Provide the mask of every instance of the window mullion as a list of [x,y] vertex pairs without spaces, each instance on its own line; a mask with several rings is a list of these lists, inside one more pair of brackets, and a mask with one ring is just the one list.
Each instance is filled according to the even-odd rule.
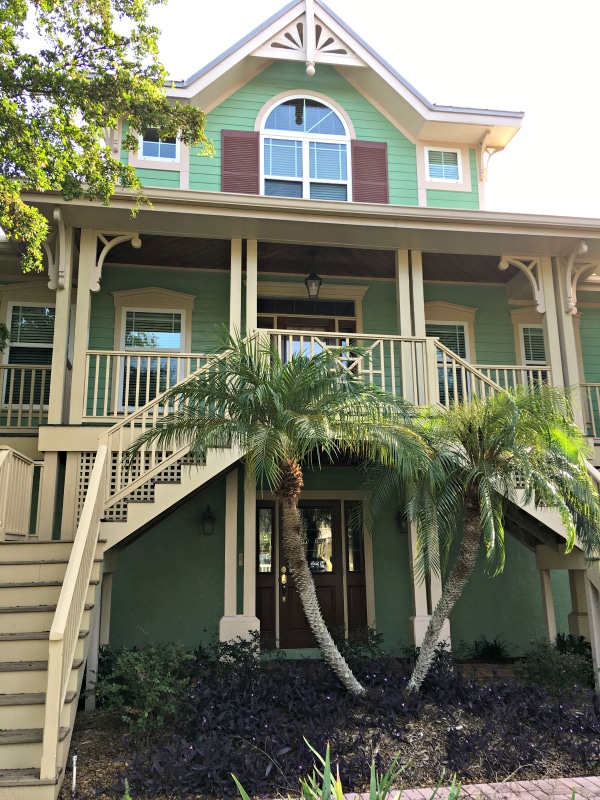
[[310,172],[310,159],[309,146],[310,148],[309,140],[303,138],[302,143],[302,159],[303,181],[303,199],[310,199],[310,183],[311,179]]

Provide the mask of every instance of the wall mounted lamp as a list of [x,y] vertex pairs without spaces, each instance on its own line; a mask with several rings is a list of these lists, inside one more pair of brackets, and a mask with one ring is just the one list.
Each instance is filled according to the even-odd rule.
[[205,510],[202,514],[200,518],[202,534],[206,536],[213,535],[216,518],[209,505],[207,505]]

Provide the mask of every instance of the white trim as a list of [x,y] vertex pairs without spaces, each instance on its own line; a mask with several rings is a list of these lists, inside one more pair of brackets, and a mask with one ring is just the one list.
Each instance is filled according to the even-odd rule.
[[[418,187],[420,194],[420,204],[422,196],[426,201],[426,190],[434,190],[465,192],[470,193],[473,189],[470,164],[470,147],[464,144],[456,143],[439,143],[428,141],[417,141],[416,146],[417,175]],[[445,179],[430,179],[429,172],[428,154],[430,151],[453,152],[458,155],[458,164],[459,180]]]
[[[178,136],[175,137],[175,156],[173,157],[152,156],[143,154],[143,148],[145,140],[144,135],[140,133],[138,136],[138,146],[137,157],[139,161],[163,162],[172,163],[180,163],[180,140]],[[159,139],[159,145],[162,140]],[[171,144],[166,142],[165,142],[165,144]]]
[[[548,366],[546,335],[543,324],[540,321],[534,324],[525,322],[518,323],[519,339],[521,363],[531,367]],[[542,361],[526,359],[525,349],[524,330],[526,328],[537,328],[541,330],[544,344],[545,359]]]
[[[195,300],[195,296],[156,287],[148,287],[137,289],[116,291],[112,293],[114,299],[115,315],[114,338],[114,350],[124,350],[126,310],[150,311],[164,311],[168,313],[182,313],[181,343],[180,352],[191,352],[191,338],[192,316]],[[142,348],[142,351],[150,352],[150,348]],[[162,352],[158,348],[155,352]]]
[[[162,308],[130,307],[124,306],[120,308],[121,316],[120,349],[135,352],[145,353],[180,352],[185,352],[189,350],[184,345],[186,326],[186,313],[184,309],[176,308]],[[128,312],[133,312],[180,315],[181,320],[180,343],[179,348],[148,347],[127,345],[125,341],[126,335],[126,320]]]
[[444,301],[429,301],[424,304],[425,308],[425,324],[462,325],[465,330],[466,361],[472,361],[476,351],[474,328],[474,324],[477,308],[464,306]]
[[[345,285],[325,283],[320,289],[318,298],[345,301],[353,301],[355,305],[355,317],[357,333],[363,332],[363,317],[362,300],[370,287],[362,285]],[[299,276],[297,282],[258,281],[257,288],[257,297],[285,297],[303,299],[307,299],[306,290],[303,278]],[[294,315],[279,315],[283,316],[296,316]]]

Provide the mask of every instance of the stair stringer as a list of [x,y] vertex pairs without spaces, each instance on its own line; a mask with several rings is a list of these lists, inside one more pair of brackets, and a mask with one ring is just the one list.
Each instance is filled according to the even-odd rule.
[[183,465],[180,482],[156,483],[154,487],[153,502],[130,502],[127,506],[127,519],[116,521],[101,521],[100,537],[106,540],[105,550],[113,547],[141,528],[147,525],[198,489],[228,470],[243,457],[244,453],[240,448],[232,447],[223,449],[212,449],[208,451],[204,465]]

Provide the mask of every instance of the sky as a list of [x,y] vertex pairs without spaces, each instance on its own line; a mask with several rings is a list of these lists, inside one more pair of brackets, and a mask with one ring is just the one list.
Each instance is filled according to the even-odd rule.
[[[326,4],[429,101],[439,104],[526,112],[521,129],[503,152],[492,156],[486,188],[487,210],[600,218],[600,153],[593,155],[600,133],[600,57],[597,38],[600,27],[600,0],[367,0],[326,0]],[[285,0],[170,0],[151,11],[151,21],[161,29],[160,56],[173,80],[187,78],[287,4]]]

